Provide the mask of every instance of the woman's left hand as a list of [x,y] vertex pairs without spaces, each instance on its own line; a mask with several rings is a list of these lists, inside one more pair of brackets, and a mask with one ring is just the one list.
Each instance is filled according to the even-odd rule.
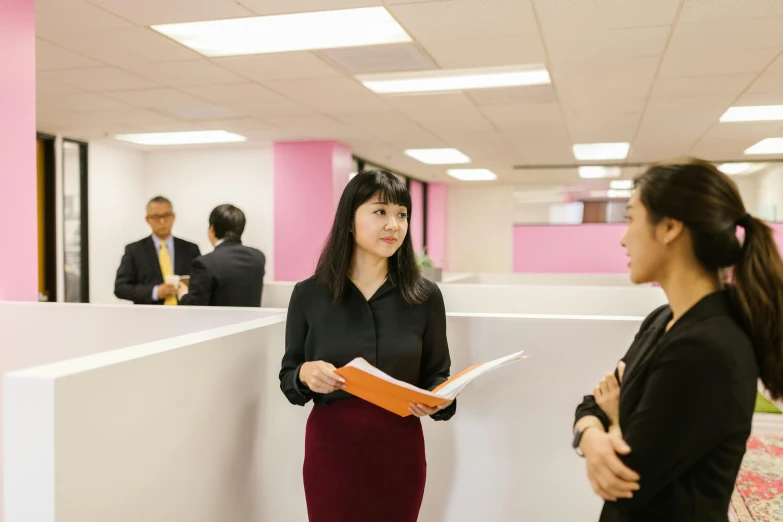
[[414,416],[419,417],[424,417],[433,415],[439,411],[449,407],[453,402],[453,400],[444,403],[437,407],[431,408],[425,405],[421,404],[417,404],[411,403],[409,409]]

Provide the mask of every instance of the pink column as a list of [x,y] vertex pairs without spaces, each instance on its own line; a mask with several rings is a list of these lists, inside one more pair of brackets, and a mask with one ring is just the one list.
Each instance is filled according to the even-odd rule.
[[409,231],[413,244],[414,252],[421,252],[424,247],[424,188],[422,182],[411,180],[409,186],[412,206],[411,210],[411,219]]
[[36,128],[35,35],[33,0],[0,0],[0,222],[13,225],[13,233],[4,239],[6,250],[0,257],[0,300],[36,301],[38,289],[37,222],[37,185],[35,136]]
[[440,267],[447,271],[448,266],[447,261],[448,203],[448,187],[446,184],[430,183],[427,189],[427,250],[428,254],[432,259],[436,267]]
[[340,196],[348,181],[351,165],[351,149],[340,143],[329,141],[311,141],[307,142],[280,142],[274,144],[274,280],[279,281],[301,281],[313,275],[318,258],[328,236]]

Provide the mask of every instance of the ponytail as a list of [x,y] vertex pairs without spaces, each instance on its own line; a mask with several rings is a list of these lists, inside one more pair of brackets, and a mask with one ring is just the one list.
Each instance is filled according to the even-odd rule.
[[745,237],[741,255],[733,270],[733,296],[744,322],[754,341],[761,381],[775,400],[783,398],[783,263],[770,227],[760,220],[747,215],[737,223],[745,228]]

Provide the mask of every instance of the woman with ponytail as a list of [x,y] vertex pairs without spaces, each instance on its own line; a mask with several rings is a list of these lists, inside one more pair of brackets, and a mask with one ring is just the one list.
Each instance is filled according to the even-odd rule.
[[749,214],[733,181],[708,162],[692,158],[681,158],[652,166],[637,181],[627,209],[628,229],[621,242],[630,259],[631,280],[636,284],[658,282],[665,292],[669,303],[648,316],[616,371],[607,375],[576,410],[574,448],[585,457],[588,477],[595,493],[605,500],[600,522],[633,521],[726,521],[730,499],[750,432],[759,377],[774,398],[783,398],[783,264],[769,227]]

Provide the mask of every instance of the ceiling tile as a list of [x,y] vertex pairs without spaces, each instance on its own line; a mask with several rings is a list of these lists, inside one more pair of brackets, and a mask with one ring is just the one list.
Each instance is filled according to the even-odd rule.
[[267,119],[272,123],[284,129],[295,132],[310,138],[327,138],[336,139],[346,136],[354,136],[361,137],[364,133],[352,129],[346,125],[326,116],[319,115],[317,116],[291,117],[272,117]]
[[216,120],[228,118],[236,118],[244,115],[241,112],[216,105],[202,103],[195,105],[180,106],[158,109],[163,113],[173,116],[179,119],[188,121],[209,120]]
[[712,111],[717,120],[728,108],[736,97],[732,95],[725,96],[689,96],[667,97],[658,97],[650,99],[647,106],[647,111],[678,112],[686,112],[690,111],[705,112]]
[[570,63],[562,67],[555,67],[552,71],[552,78],[560,100],[565,103],[569,99],[579,99],[585,96],[592,98],[610,97],[623,98],[646,98],[651,88],[659,60],[657,57],[637,57],[635,58],[616,58],[598,61],[586,60]]
[[554,64],[586,60],[599,60],[615,57],[659,56],[663,53],[670,31],[670,27],[666,26],[644,27],[582,31],[570,31],[557,29],[551,33],[546,33],[547,51]]
[[395,17],[411,35],[426,45],[432,41],[457,41],[487,38],[500,38],[525,34],[533,34],[538,32],[535,16],[529,0],[452,0],[447,2],[436,2],[399,5],[395,5],[390,8]]
[[114,15],[84,0],[35,0],[35,24],[36,36],[49,39],[68,33],[77,33],[91,31],[132,27],[132,23]]
[[383,0],[236,0],[242,5],[260,15],[268,15],[289,13],[308,12],[347,9],[377,6],[383,6]]
[[659,77],[685,77],[754,74],[760,73],[778,55],[779,49],[731,50],[716,50],[708,47],[698,51],[683,53],[677,53],[667,52],[662,62],[659,72]]
[[764,93],[760,92],[746,92],[731,105],[739,106],[748,105],[748,106],[757,105],[783,105],[783,89],[776,92],[768,92]]
[[36,71],[43,71],[60,70],[99,67],[105,66],[101,63],[96,61],[72,52],[40,39],[36,39]]
[[657,78],[650,94],[651,98],[666,97],[695,96],[737,96],[753,82],[756,76],[751,74],[743,75],[687,77],[661,77]]
[[384,98],[388,104],[395,107],[439,136],[446,132],[495,131],[495,129],[488,119],[475,107],[464,93],[451,93],[449,94],[437,94],[422,96],[391,96]]
[[425,70],[437,69],[436,65],[428,55],[424,53],[419,45],[412,43],[404,43],[400,44],[381,45],[336,49],[319,51],[319,55],[333,64],[339,69],[354,75],[391,72]]
[[447,145],[440,138],[423,128],[410,118],[398,112],[386,112],[382,113],[345,115],[334,118],[347,125],[353,129],[376,137],[385,142],[403,149],[408,148],[428,148],[443,147]]
[[736,20],[744,18],[761,18],[779,16],[783,16],[783,3],[777,0],[686,0],[680,13],[679,20],[681,24],[686,23],[703,22],[725,20]]
[[443,68],[471,68],[543,63],[547,60],[539,34],[531,34],[501,38],[470,39],[447,41],[430,41],[424,46],[437,63]]
[[468,96],[479,106],[498,105],[539,104],[548,104],[557,102],[557,97],[553,87],[550,85],[491,89],[479,89],[467,92]]
[[131,1],[123,0],[90,0],[95,4],[139,25],[147,26],[161,24],[177,23],[236,18],[252,16],[252,12],[233,0],[135,0]]
[[47,100],[54,95],[69,93],[81,92],[80,90],[73,86],[46,78],[41,77],[42,73],[38,73],[36,79],[36,91],[37,101]]
[[695,138],[686,138],[662,140],[658,138],[653,138],[641,139],[637,138],[629,152],[628,161],[639,162],[655,162],[678,156],[684,155],[694,143]]
[[558,0],[535,0],[536,8],[543,25],[545,34],[550,34],[550,28],[560,27],[560,30],[591,29],[623,28],[636,27],[667,26],[671,24],[675,17],[681,0],[612,0],[590,1]]
[[636,138],[641,139],[653,139],[663,143],[670,139],[690,139],[694,141],[702,135],[718,121],[719,113],[717,116],[715,111],[700,112],[678,111],[647,111],[642,118]]
[[271,104],[279,102],[285,102],[286,98],[266,88],[250,82],[246,83],[223,85],[204,86],[185,88],[184,90],[194,96],[233,108],[236,107],[251,106],[253,104]]
[[781,52],[765,72],[778,72],[783,73],[783,52]]
[[113,67],[99,68],[44,72],[39,75],[42,81],[50,81],[61,82],[90,91],[109,91],[152,88],[156,84],[132,74]]
[[620,113],[592,110],[567,113],[565,117],[570,136],[574,143],[594,143],[631,142],[636,132],[642,113]]
[[146,89],[144,90],[122,91],[114,92],[108,95],[113,98],[134,106],[146,108],[162,108],[195,106],[203,103],[201,100],[177,90],[171,89]]
[[253,132],[258,133],[266,133],[274,131],[282,130],[278,127],[256,119],[248,118],[237,118],[233,119],[212,120],[207,122],[198,122],[198,126],[202,127],[206,130],[218,129],[236,133],[243,135]]
[[161,84],[174,87],[232,84],[241,83],[246,80],[240,76],[214,64],[208,59],[196,59],[194,60],[137,63],[124,64],[123,67],[143,77],[151,79]]
[[58,107],[68,110],[79,111],[110,110],[129,109],[133,108],[126,103],[112,99],[109,97],[91,93],[74,93],[70,94],[62,94],[48,99]]
[[731,138],[725,139],[715,138],[713,139],[703,139],[689,150],[689,154],[712,161],[717,161],[740,160],[747,157],[744,153],[745,150],[760,140],[755,138],[741,139]]
[[218,58],[211,60],[216,64],[248,78],[263,84],[271,81],[316,78],[339,76],[339,72],[312,53],[308,52],[291,52],[285,53]]
[[560,127],[564,125],[563,116],[559,105],[555,103],[548,104],[532,105],[527,104],[517,105],[497,105],[481,107],[481,110],[495,125],[500,131],[521,129],[538,128],[545,132],[544,128]]
[[673,34],[668,47],[668,53],[697,53],[708,47],[711,51],[775,48],[779,50],[783,47],[783,17],[771,18],[735,20],[695,24],[678,24]]
[[769,71],[769,70],[757,77],[747,90],[747,93],[756,94],[783,94],[783,72]]
[[284,93],[287,97],[313,107],[327,114],[348,114],[362,112],[383,112],[388,110],[388,106],[383,103],[380,98],[360,84],[352,79],[340,77],[342,78],[320,79],[307,81],[299,80],[295,81],[269,82],[269,87],[280,93]]
[[146,27],[130,27],[110,30],[104,30],[92,32],[76,32],[58,37],[54,42],[65,48],[95,59],[120,67],[126,63],[143,63],[159,61],[170,61],[194,59],[200,58],[201,55]]

